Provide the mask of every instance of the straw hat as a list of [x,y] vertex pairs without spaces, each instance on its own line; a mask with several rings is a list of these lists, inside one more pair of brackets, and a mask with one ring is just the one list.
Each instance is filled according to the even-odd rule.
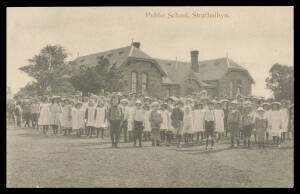
[[235,100],[230,103],[232,104],[237,104],[239,103]]
[[272,102],[271,105],[277,104],[275,105],[281,106],[281,103],[279,102]]
[[139,100],[138,100],[134,103],[138,104],[142,104],[143,103]]
[[260,106],[257,110],[257,112],[264,111],[262,112],[266,111],[261,107]]

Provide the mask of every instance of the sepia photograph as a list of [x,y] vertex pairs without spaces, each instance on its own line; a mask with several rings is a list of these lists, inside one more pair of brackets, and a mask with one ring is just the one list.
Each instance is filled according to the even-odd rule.
[[7,53],[6,78],[6,188],[294,188],[294,6],[178,6],[96,7],[7,7],[6,30]]

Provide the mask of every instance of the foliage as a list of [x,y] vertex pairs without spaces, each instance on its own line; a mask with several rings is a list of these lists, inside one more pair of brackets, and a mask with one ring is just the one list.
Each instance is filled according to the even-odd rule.
[[269,71],[269,76],[265,79],[266,84],[266,88],[272,91],[275,98],[277,100],[287,99],[293,101],[294,99],[294,69],[293,67],[276,63],[276,64],[273,65]]
[[56,83],[60,82],[62,78],[63,72],[60,71],[65,68],[65,60],[68,55],[63,47],[56,45],[48,45],[42,49],[39,54],[28,60],[29,64],[24,66],[19,69],[24,72],[29,76],[32,77],[36,80],[35,86],[36,85],[40,94],[46,94],[48,89],[51,91],[56,88]]
[[[124,85],[123,76],[116,66],[116,64],[110,65],[110,63],[108,59],[102,57],[96,66],[88,67],[90,66],[81,66],[76,70],[75,71],[73,76],[69,79],[72,84],[74,88],[82,92],[84,95],[88,93],[92,93],[97,94],[102,90],[104,90],[108,92],[115,92],[120,90]],[[78,64],[72,64],[74,65],[78,67]]]

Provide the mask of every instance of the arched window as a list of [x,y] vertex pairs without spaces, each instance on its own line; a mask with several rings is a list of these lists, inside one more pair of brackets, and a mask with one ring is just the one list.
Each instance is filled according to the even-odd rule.
[[233,82],[235,81],[231,80],[230,82],[229,89],[229,94],[230,98],[232,98],[234,94],[233,90],[235,89],[233,89],[234,83]]
[[132,93],[136,93],[137,91],[137,73],[136,72],[132,72],[131,75],[131,91]]
[[238,80],[237,83],[237,94],[242,94],[242,89],[243,89],[242,85],[242,81],[240,80]]
[[147,89],[148,85],[148,77],[147,73],[142,73],[142,94],[145,94],[146,93],[148,88]]

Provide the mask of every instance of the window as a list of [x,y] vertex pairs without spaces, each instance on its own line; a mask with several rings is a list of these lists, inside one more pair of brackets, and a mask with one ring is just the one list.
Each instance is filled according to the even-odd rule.
[[171,88],[169,86],[167,89],[167,97],[170,97],[172,95],[171,92]]
[[147,91],[148,82],[147,84],[148,81],[148,77],[147,73],[142,73],[142,94],[145,94]]
[[136,72],[132,72],[131,75],[131,92],[136,93],[137,91],[137,73]]
[[239,80],[237,82],[237,95],[242,94],[242,82],[243,81]]
[[233,93],[233,87],[234,83],[233,82],[235,81],[231,80],[233,81],[230,81],[229,90],[229,94],[230,98],[232,98],[234,94]]

